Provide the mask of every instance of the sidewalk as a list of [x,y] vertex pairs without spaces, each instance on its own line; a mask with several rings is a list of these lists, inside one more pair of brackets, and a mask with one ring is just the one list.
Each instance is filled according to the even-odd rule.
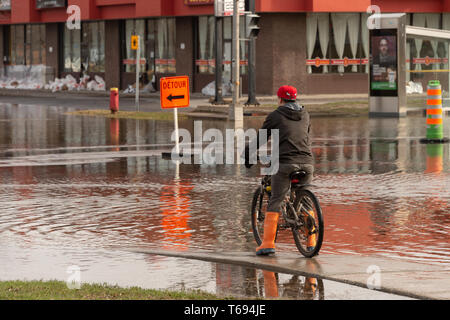
[[[19,89],[0,89],[0,97],[5,96],[15,96],[50,97],[73,96],[105,97],[109,97],[109,91],[90,91],[86,90],[80,91],[63,91],[51,92],[50,90],[40,89],[33,90]],[[316,103],[321,104],[325,103],[343,101],[362,101],[367,100],[368,96],[367,94],[324,94],[320,95],[301,95],[298,100],[302,103],[309,103],[307,104]],[[260,104],[266,104],[277,103],[277,95],[263,95],[256,98]],[[190,93],[191,98],[196,99],[203,99],[205,104],[209,104],[213,97],[203,95],[202,93]],[[147,93],[141,92],[139,97],[146,98],[151,98],[160,99],[160,92]],[[127,98],[134,98],[135,94],[128,94],[120,93],[120,97]],[[240,98],[240,101],[243,105],[248,99],[245,94],[244,96]],[[232,101],[231,97],[224,97],[225,102],[229,104]]]
[[[74,107],[82,109],[109,109],[109,91],[100,92],[90,91],[63,91],[53,92],[46,90],[0,89],[0,102],[7,103],[35,105],[43,105],[69,107]],[[300,104],[305,106],[312,117],[333,116],[341,117],[356,116],[368,116],[368,94],[323,94],[321,95],[301,95],[298,100]],[[227,120],[231,101],[231,97],[224,97],[225,105],[216,105],[212,103],[213,97],[205,96],[200,93],[191,93],[190,99],[191,107],[179,109],[179,112],[194,118],[205,118]],[[264,95],[256,98],[260,105],[244,106],[248,99],[246,95],[238,100],[243,106],[244,116],[265,116],[275,110],[278,101],[276,96]],[[150,111],[154,112],[161,111],[160,102],[160,92],[144,93],[140,95],[140,111]],[[120,93],[120,111],[135,111],[135,95]],[[427,107],[425,106],[408,107],[407,115],[424,115]],[[446,116],[450,115],[450,108],[442,108]],[[167,112],[172,110],[163,110]]]
[[[206,251],[188,252],[171,251],[158,249],[130,248],[129,251],[153,255],[159,255],[237,265],[283,273],[320,278],[362,287],[367,289],[369,284],[377,285],[377,276],[379,280],[379,291],[420,299],[450,299],[450,269],[437,266],[408,262],[401,260],[385,258],[377,256],[347,255],[340,255],[322,254],[311,259],[304,258],[300,254],[284,252],[278,253],[274,256],[264,257],[259,257],[250,252],[223,252],[219,253]],[[376,270],[379,274],[373,274]]]

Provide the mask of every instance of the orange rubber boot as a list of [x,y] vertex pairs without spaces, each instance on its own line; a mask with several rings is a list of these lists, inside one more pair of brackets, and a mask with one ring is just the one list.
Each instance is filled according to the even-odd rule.
[[277,212],[267,212],[264,223],[264,230],[263,241],[261,245],[256,250],[256,255],[267,255],[275,252],[275,239],[278,225],[279,213]]
[[[315,233],[311,235],[310,236],[309,232],[314,232],[315,230],[315,228],[313,226],[312,230],[306,230],[307,242],[307,249],[308,251],[312,251],[315,247],[317,242],[317,234]],[[309,214],[314,217],[314,212],[310,210]]]

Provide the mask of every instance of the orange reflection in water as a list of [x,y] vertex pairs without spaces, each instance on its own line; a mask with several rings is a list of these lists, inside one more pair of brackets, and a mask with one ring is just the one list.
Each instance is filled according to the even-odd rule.
[[[284,299],[319,300],[324,298],[324,288],[322,279],[310,277],[304,277],[296,275],[284,275],[266,270],[261,270],[250,268],[244,268],[236,265],[216,264],[216,293],[220,295],[248,296],[269,299]],[[315,272],[315,267],[307,262],[308,271]]]
[[425,173],[434,173],[438,174],[442,172],[443,170],[443,144],[434,144],[430,145],[427,145],[427,152],[426,169]]
[[110,135],[111,145],[117,146],[111,149],[113,151],[120,151],[119,143],[120,129],[120,124],[119,119],[113,118],[111,118],[110,121]]
[[393,198],[386,202],[386,199],[370,199],[370,203],[366,202],[347,204],[322,204],[322,209],[325,214],[325,230],[324,243],[322,247],[322,252],[345,253],[352,252],[362,254],[371,254],[378,253],[402,256],[408,256],[410,251],[418,250],[414,255],[424,262],[432,262],[443,258],[439,255],[419,256],[419,252],[423,251],[424,246],[439,248],[450,241],[450,237],[447,231],[448,220],[445,214],[449,207],[448,202],[441,198],[431,196],[421,199],[415,199],[407,202],[403,199]]
[[163,187],[160,197],[161,206],[160,207],[163,217],[161,223],[164,234],[164,242],[171,244],[164,247],[171,247],[174,245],[181,250],[187,250],[192,235],[191,230],[188,225],[189,220],[191,217],[190,213],[191,209],[191,201],[189,193],[193,188],[193,186],[186,182],[174,181],[173,185]]

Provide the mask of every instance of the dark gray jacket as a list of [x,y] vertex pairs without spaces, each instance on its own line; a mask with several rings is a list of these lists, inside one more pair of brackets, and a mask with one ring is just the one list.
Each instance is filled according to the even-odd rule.
[[[270,137],[272,129],[279,129],[279,163],[292,164],[314,164],[311,148],[310,129],[310,118],[309,114],[303,106],[299,106],[296,102],[292,102],[279,107],[273,112],[268,115],[261,129],[267,129]],[[260,148],[259,137],[257,147]],[[248,150],[245,155],[248,156]]]

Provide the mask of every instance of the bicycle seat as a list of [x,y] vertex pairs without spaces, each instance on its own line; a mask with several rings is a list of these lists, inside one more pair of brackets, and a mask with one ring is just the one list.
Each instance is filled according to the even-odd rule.
[[301,181],[307,176],[307,172],[303,170],[297,170],[293,172],[292,172],[289,177],[292,185],[296,185],[300,183],[300,181]]

